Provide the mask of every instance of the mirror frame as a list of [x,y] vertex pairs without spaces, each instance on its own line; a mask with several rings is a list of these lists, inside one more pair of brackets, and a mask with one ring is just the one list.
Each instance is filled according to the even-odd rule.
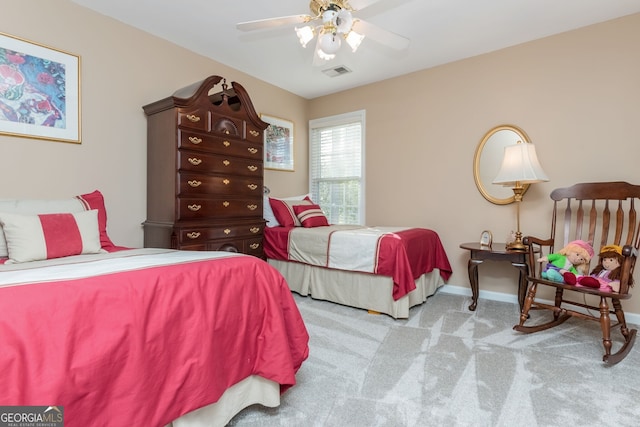
[[[531,143],[526,133],[520,128],[514,125],[508,125],[506,124],[497,126],[489,130],[483,137],[476,149],[474,156],[473,174],[475,183],[479,191],[485,199],[492,203],[499,205],[506,205],[515,202],[515,194],[507,198],[501,198],[491,194],[488,188],[485,187],[481,179],[480,168],[481,167],[480,162],[483,150],[493,135],[500,131],[507,130],[511,131],[517,134],[519,139],[524,143]],[[523,194],[528,190],[530,184],[523,184],[524,189]],[[498,171],[495,172],[497,176]]]

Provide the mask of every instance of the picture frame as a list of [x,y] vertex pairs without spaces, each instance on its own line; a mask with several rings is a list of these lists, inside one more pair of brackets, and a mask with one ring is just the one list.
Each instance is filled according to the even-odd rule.
[[81,143],[80,56],[0,32],[0,134],[12,136],[75,143]]
[[492,234],[490,231],[486,230],[481,233],[480,241],[480,245],[483,246],[487,247],[491,247],[492,243]]
[[288,120],[264,114],[259,115],[263,121],[270,124],[264,132],[264,168],[268,169],[284,171],[294,171],[294,123]]

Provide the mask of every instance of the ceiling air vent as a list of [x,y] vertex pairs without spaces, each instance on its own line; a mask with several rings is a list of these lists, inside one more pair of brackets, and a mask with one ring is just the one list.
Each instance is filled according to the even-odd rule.
[[352,72],[350,69],[342,65],[332,68],[321,71],[330,77],[334,77]]

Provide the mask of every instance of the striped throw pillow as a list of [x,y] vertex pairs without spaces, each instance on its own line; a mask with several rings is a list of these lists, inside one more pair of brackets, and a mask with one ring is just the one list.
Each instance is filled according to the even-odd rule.
[[101,252],[100,232],[98,224],[98,209],[80,212],[33,215],[24,215],[0,213],[0,223],[3,227],[7,245],[9,258],[6,263],[18,263],[64,257],[74,255],[96,253]]
[[295,212],[297,217],[301,223],[303,227],[309,228],[314,227],[325,226],[329,226],[328,221],[326,217],[323,213],[319,205],[313,204],[308,205],[302,205],[292,206]]

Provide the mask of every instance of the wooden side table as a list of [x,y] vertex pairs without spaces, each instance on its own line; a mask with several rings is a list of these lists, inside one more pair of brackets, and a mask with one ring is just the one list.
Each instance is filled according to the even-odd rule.
[[527,263],[527,253],[520,251],[513,251],[507,250],[505,243],[494,243],[490,246],[484,246],[477,242],[462,243],[459,247],[470,251],[470,258],[468,262],[468,271],[470,284],[472,292],[472,303],[468,309],[472,311],[476,310],[479,292],[478,267],[484,260],[509,261],[513,266],[519,270],[518,300],[521,312],[523,307],[527,289],[527,277],[529,273],[529,267]]

